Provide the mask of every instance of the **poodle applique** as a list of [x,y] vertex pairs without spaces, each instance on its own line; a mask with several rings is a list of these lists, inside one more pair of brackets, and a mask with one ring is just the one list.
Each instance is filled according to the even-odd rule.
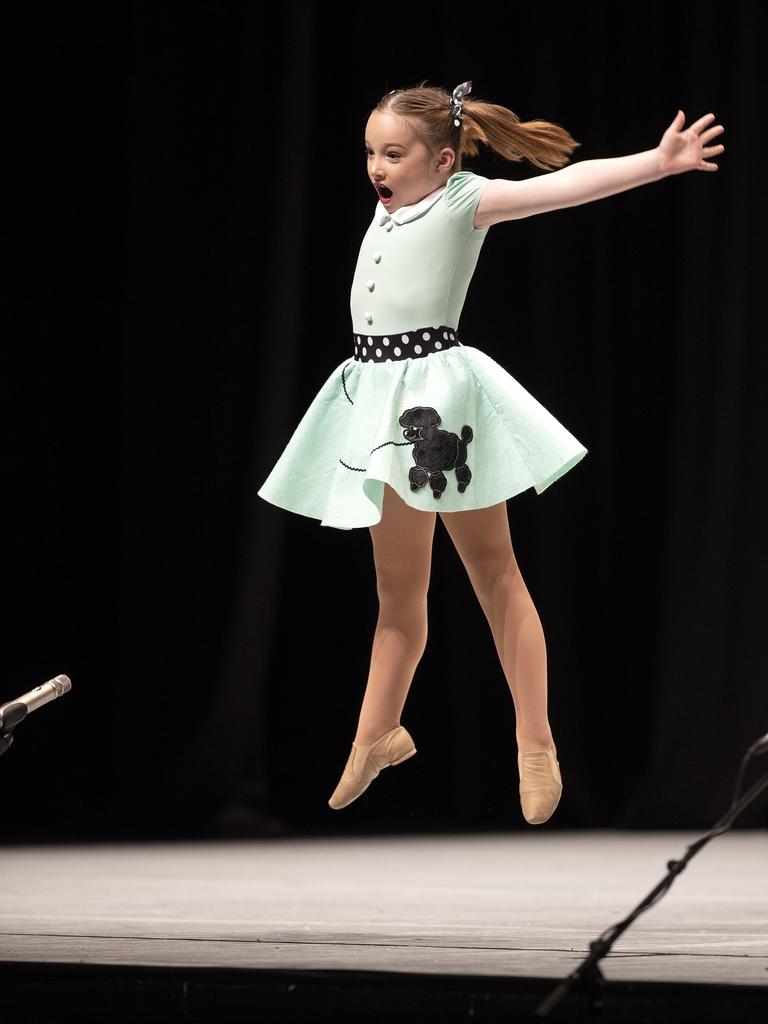
[[463,425],[460,435],[439,428],[441,418],[435,409],[430,407],[414,407],[403,412],[398,421],[404,428],[403,436],[413,444],[413,457],[416,465],[408,470],[411,491],[417,491],[429,481],[435,499],[439,499],[448,484],[443,471],[454,469],[459,493],[464,492],[473,475],[466,463],[468,443],[473,439],[474,434],[471,426]]

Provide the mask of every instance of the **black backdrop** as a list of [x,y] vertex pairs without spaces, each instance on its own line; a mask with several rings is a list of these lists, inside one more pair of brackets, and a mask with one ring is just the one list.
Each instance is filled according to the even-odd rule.
[[[354,737],[377,610],[369,531],[339,531],[268,505],[255,494],[320,384],[350,350],[349,289],[357,251],[374,203],[362,152],[364,120],[382,92],[426,78],[449,89],[469,78],[479,96],[563,125],[582,143],[573,160],[617,156],[653,147],[680,107],[689,122],[711,110],[726,128],[719,171],[686,173],[590,204],[492,227],[462,315],[462,337],[499,361],[588,447],[588,457],[541,496],[529,491],[508,501],[513,545],[547,635],[551,719],[567,788],[552,827],[704,827],[726,807],[740,755],[768,726],[765,568],[765,332],[757,280],[764,166],[755,8],[670,5],[436,5],[384,13],[377,5],[282,4],[211,3],[25,4],[4,14],[8,162],[16,171],[6,201],[11,323],[6,335],[5,650],[4,701],[66,671],[74,690],[21,725],[3,762],[6,839],[257,834],[264,832],[526,828],[518,804],[512,703],[488,629],[459,561],[438,519],[430,594],[430,640],[403,715],[420,755],[342,813],[326,807]],[[464,165],[490,177],[543,173],[484,154]],[[741,821],[765,825],[765,800]]]

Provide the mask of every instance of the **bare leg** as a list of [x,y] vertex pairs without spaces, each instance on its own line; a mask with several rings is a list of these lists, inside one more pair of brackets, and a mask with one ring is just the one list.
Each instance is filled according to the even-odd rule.
[[432,546],[436,517],[435,513],[416,510],[407,505],[389,485],[385,484],[381,522],[370,528],[376,573],[379,613],[373,641],[369,675],[360,714],[355,742],[367,745],[397,726],[417,666],[425,650],[427,638],[427,594],[430,576]]
[[542,624],[521,574],[513,551],[505,501],[488,508],[439,514],[467,571],[474,590],[489,623],[500,660],[511,692],[516,714],[516,739],[520,753],[551,748],[557,755],[547,714],[547,671],[546,648]]

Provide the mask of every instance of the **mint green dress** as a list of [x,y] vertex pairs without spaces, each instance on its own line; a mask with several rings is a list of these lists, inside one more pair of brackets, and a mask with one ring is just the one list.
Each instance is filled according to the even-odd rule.
[[335,367],[312,401],[257,494],[280,508],[319,520],[321,525],[344,529],[369,527],[381,521],[384,484],[389,484],[409,506],[422,511],[450,512],[491,506],[532,487],[540,494],[584,457],[588,450],[541,404],[498,363],[480,349],[460,342],[458,328],[466,293],[488,230],[473,228],[474,211],[489,179],[466,170],[453,174],[441,188],[414,204],[389,213],[380,200],[361,245],[351,290],[352,354]]

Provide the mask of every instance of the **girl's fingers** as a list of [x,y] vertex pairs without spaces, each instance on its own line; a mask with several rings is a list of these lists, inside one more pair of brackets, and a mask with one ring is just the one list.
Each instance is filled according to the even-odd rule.
[[724,127],[721,125],[715,125],[700,134],[700,139],[702,143],[707,142],[712,138],[724,131]]
[[705,125],[716,118],[713,113],[708,113],[699,119],[689,126],[689,130],[690,129],[697,131]]

